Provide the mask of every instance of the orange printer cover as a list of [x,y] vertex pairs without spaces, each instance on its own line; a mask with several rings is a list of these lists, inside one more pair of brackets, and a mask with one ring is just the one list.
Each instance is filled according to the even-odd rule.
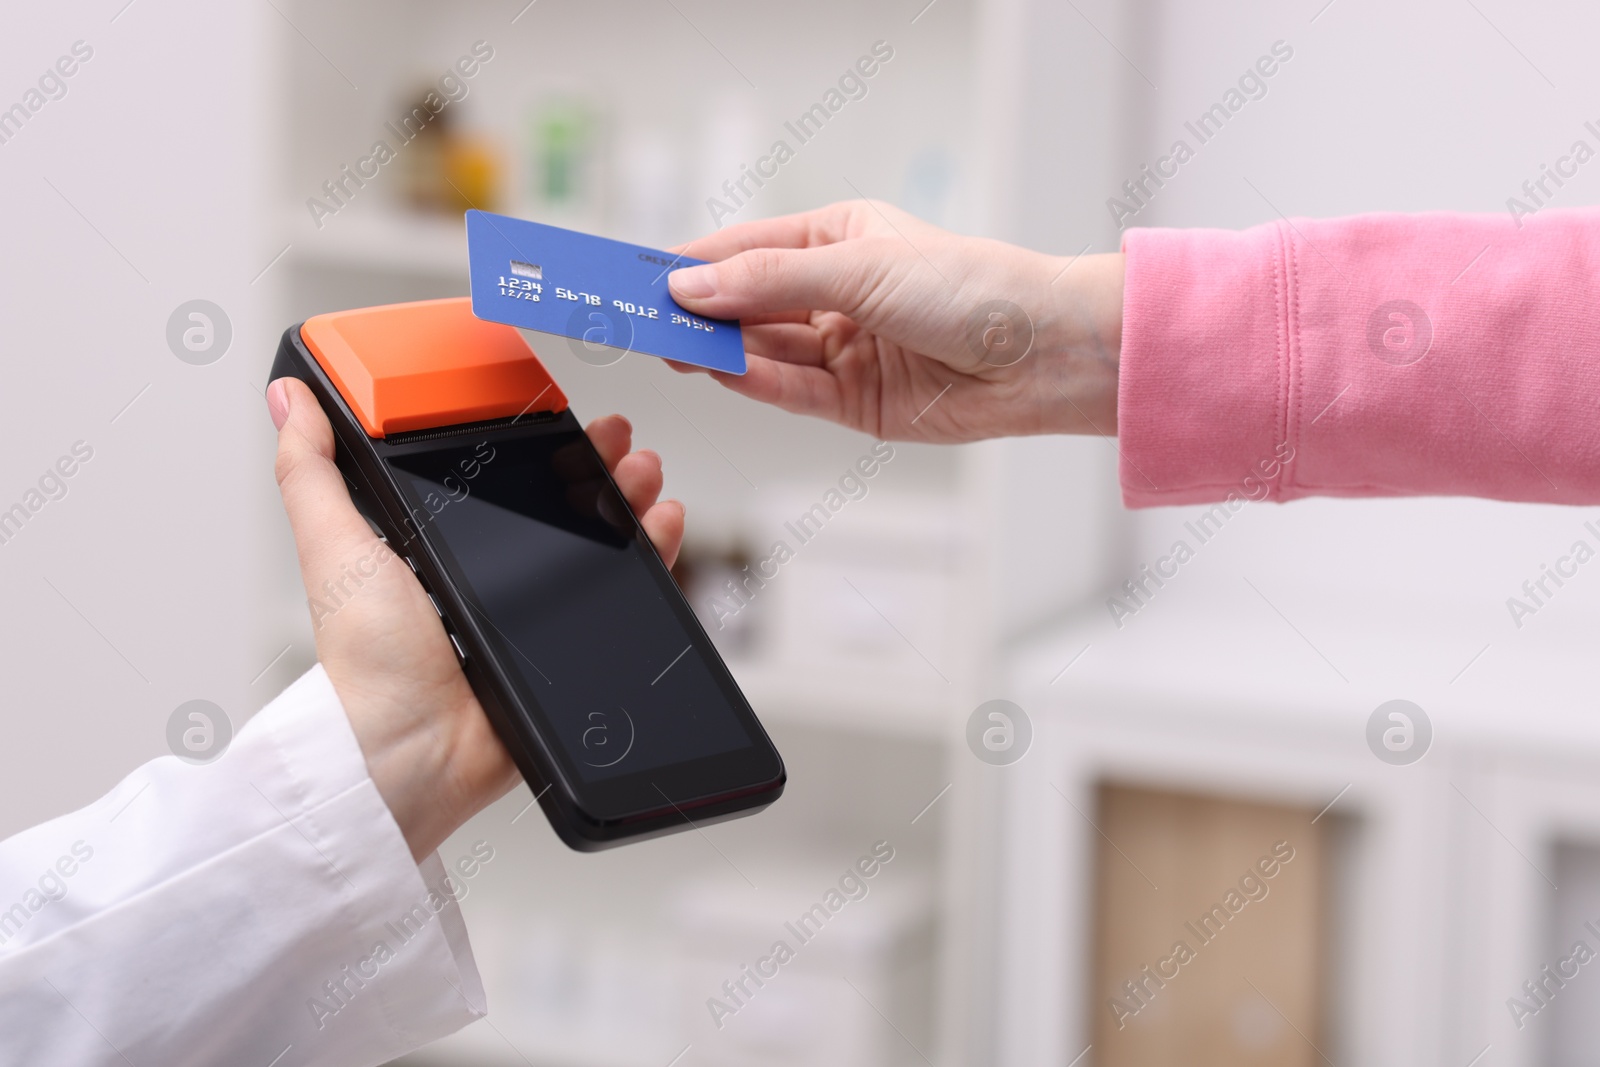
[[452,298],[328,313],[308,319],[301,328],[302,339],[356,415],[369,437],[542,412],[565,411],[568,399],[515,328],[474,318],[468,298]]

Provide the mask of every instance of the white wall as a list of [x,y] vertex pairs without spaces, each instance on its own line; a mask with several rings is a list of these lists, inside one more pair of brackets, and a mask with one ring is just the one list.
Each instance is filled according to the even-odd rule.
[[[0,837],[92,799],[139,762],[166,752],[166,718],[181,702],[200,697],[222,705],[237,726],[279,687],[281,677],[256,678],[274,654],[256,619],[271,497],[271,428],[260,392],[277,325],[262,314],[271,277],[251,282],[273,256],[256,211],[268,167],[263,49],[276,32],[267,6],[133,4],[103,0],[87,5],[37,5],[8,12],[0,44],[0,99],[9,105],[79,39],[94,49],[60,99],[46,104],[0,151],[0,195],[7,207],[0,278],[4,386],[0,388],[0,501],[13,505],[76,440],[88,442],[94,457],[71,478],[67,497],[44,506],[0,552],[0,603],[4,604],[5,741],[0,744]],[[232,348],[212,366],[191,366],[174,357],[164,338],[168,316],[179,304],[196,297],[222,305],[233,324]]]

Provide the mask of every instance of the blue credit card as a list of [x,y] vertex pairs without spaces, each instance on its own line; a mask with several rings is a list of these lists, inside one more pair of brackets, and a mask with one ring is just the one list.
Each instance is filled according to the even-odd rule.
[[472,310],[476,317],[550,335],[591,365],[610,365],[631,351],[736,374],[745,374],[747,365],[739,323],[691,315],[670,297],[666,276],[672,270],[704,261],[539,223],[470,209],[466,214]]

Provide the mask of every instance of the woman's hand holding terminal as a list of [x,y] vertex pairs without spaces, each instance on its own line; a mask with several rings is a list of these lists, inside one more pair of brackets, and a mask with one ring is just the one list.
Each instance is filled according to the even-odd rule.
[[[333,429],[311,392],[301,381],[285,378],[270,384],[268,405],[279,434],[276,475],[296,541],[304,585],[310,598],[324,598],[324,582],[339,582],[358,561],[369,561],[360,571],[377,571],[331,613],[316,613],[316,652],[345,710],[374,781],[418,861],[435,851],[453,830],[520,781],[518,773],[462,673],[446,631],[414,574],[374,533],[355,508],[335,463]],[[664,560],[671,566],[682,543],[684,506],[673,500],[657,502],[663,486],[662,460],[653,451],[631,451],[631,425],[614,414],[595,420],[586,428],[591,441]]]

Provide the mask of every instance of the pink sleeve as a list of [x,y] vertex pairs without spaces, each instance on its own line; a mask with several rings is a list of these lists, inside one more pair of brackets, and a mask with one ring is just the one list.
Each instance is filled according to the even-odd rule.
[[1125,235],[1126,281],[1118,415],[1123,493],[1129,507],[1180,504],[1238,496],[1287,500],[1308,496],[1470,495],[1508,500],[1591,504],[1600,502],[1600,210],[1550,211],[1528,218],[1440,213],[1281,221],[1243,231],[1135,229]]

